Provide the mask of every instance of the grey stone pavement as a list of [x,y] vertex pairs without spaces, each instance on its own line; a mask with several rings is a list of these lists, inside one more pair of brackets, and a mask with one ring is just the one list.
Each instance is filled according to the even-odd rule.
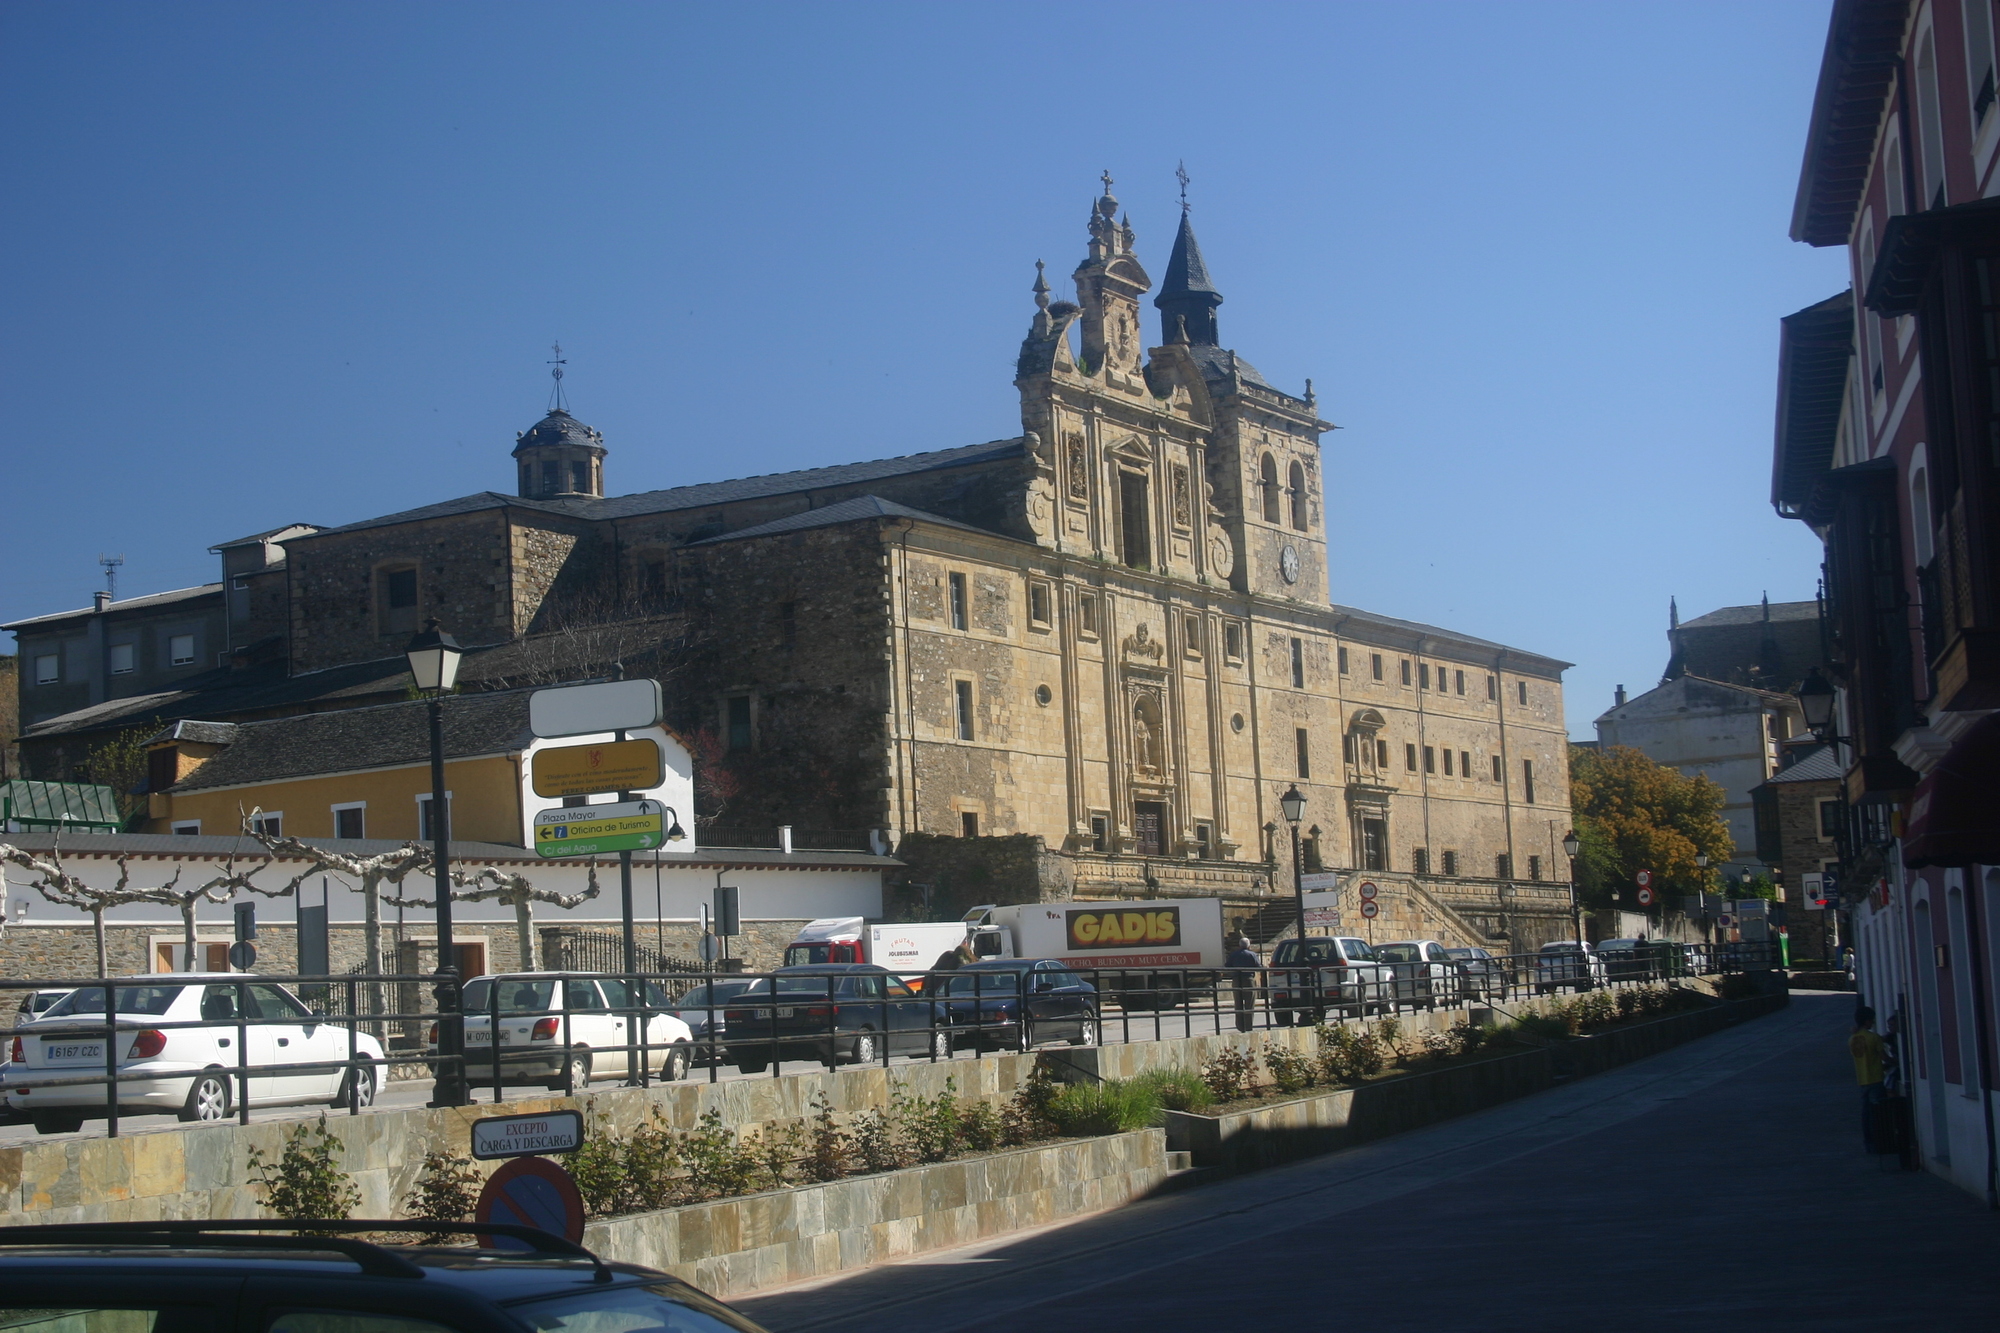
[[1859,1151],[1858,1103],[1844,1046],[1853,996],[1798,993],[1787,1010],[1633,1065],[1480,1114],[1343,1153],[1137,1203],[1115,1212],[733,1301],[775,1333],[844,1333],[883,1329],[1210,1333],[1232,1329],[1501,1330],[1985,1330],[2000,1328],[2000,1213],[1924,1172],[1902,1172]]

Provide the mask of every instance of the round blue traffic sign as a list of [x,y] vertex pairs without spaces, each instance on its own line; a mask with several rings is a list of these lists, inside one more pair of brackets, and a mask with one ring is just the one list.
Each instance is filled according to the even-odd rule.
[[[480,1195],[475,1212],[476,1222],[530,1226],[580,1244],[584,1231],[584,1207],[579,1190],[569,1172],[559,1164],[541,1157],[518,1157],[506,1163],[490,1177]],[[481,1247],[500,1249],[528,1249],[527,1242],[503,1236],[481,1235]]]

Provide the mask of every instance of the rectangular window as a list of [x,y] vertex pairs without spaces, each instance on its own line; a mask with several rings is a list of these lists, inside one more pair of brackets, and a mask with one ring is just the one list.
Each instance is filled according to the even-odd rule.
[[276,838],[282,837],[282,828],[283,816],[282,812],[257,812],[252,814],[248,821],[249,830],[254,835]]
[[195,637],[191,634],[169,636],[169,660],[171,666],[183,666],[192,664],[195,660]]
[[414,633],[418,627],[419,590],[417,568],[382,570],[377,575],[378,618],[378,632],[384,635]]
[[1190,656],[1198,657],[1202,655],[1203,649],[1202,623],[1198,617],[1190,615],[1184,619],[1184,631],[1185,635],[1184,650]]
[[961,573],[952,573],[948,575],[950,614],[950,621],[952,628],[963,631],[969,628],[966,577]]
[[1372,678],[1377,681],[1382,681],[1384,677],[1384,659],[1380,653],[1371,654],[1371,668]]
[[1092,850],[1102,852],[1108,850],[1108,817],[1103,815],[1094,815],[1090,817],[1091,841]]
[[1301,844],[1301,856],[1302,868],[1308,872],[1318,872],[1324,868],[1319,837],[1306,837]]
[[1305,683],[1305,671],[1302,639],[1294,637],[1290,639],[1290,656],[1292,684],[1294,688],[1303,688]]
[[779,637],[782,648],[790,649],[796,647],[797,633],[797,603],[788,601],[779,604],[778,609]]
[[1501,879],[1509,879],[1512,875],[1511,857],[1506,853],[1498,853],[1495,859],[1495,877]]
[[1922,172],[1923,208],[1932,209],[1944,206],[1948,201],[1945,162],[1945,151],[1934,38],[1932,32],[1926,32],[1919,49],[1916,67],[1919,139],[1922,156]]
[[1405,659],[1400,661],[1400,677],[1402,685],[1409,686],[1412,682],[1411,662]]
[[1532,759],[1523,759],[1524,798],[1527,804],[1535,804],[1534,768]]
[[1460,775],[1465,778],[1470,778],[1472,771],[1472,765],[1470,753],[1466,751],[1460,751]]
[[[417,797],[419,816],[419,837],[421,841],[430,842],[435,840],[437,833],[433,826],[434,816],[432,808],[433,802],[429,794],[424,794]],[[451,794],[448,790],[446,797],[444,819],[446,837],[450,837],[451,807]]]
[[1349,674],[1348,650],[1345,646],[1338,646],[1337,651],[1337,674],[1344,675]]
[[1447,849],[1441,853],[1441,867],[1442,873],[1448,876],[1456,876],[1459,872],[1459,856],[1457,850]]
[[973,695],[973,686],[970,680],[956,680],[954,684],[956,735],[959,740],[974,740]]
[[1409,772],[1416,772],[1418,767],[1417,754],[1417,746],[1413,743],[1406,743],[1406,767]]
[[753,747],[753,732],[751,698],[745,694],[728,698],[726,704],[727,748],[729,752],[747,751]]
[[1213,825],[1199,821],[1194,827],[1198,858],[1202,860],[1215,860],[1214,850]]
[[1824,800],[1818,803],[1818,814],[1819,836],[1823,839],[1838,839],[1841,831],[1841,802],[1837,800]]
[[201,821],[197,820],[172,821],[171,829],[172,835],[183,836],[199,836],[201,832]]
[[167,744],[151,750],[147,753],[147,792],[164,792],[177,782],[179,775],[178,748]]
[[1427,847],[1413,847],[1412,852],[1412,870],[1419,874],[1427,874],[1429,870],[1429,860]]
[[1089,637],[1095,637],[1098,633],[1097,601],[1094,594],[1086,593],[1078,597],[1078,621],[1080,634]]
[[1501,756],[1496,754],[1491,758],[1492,772],[1492,780],[1497,783],[1504,782]]
[[1355,737],[1351,734],[1343,735],[1343,759],[1348,763],[1356,762],[1356,750]]
[[1445,776],[1453,776],[1453,752],[1449,748],[1443,749],[1443,770]]
[[1466,693],[1466,678],[1465,674],[1461,669],[1454,672],[1455,678],[1455,693],[1463,697]]
[[656,603],[665,599],[667,589],[667,563],[664,558],[650,557],[643,561],[640,568],[642,597],[649,602]]
[[1050,591],[1047,585],[1039,583],[1030,583],[1029,588],[1029,615],[1031,623],[1045,625],[1051,623]]
[[1430,668],[1428,663],[1418,663],[1418,688],[1425,690],[1430,689]]
[[1147,479],[1142,475],[1121,471],[1119,475],[1120,519],[1123,562],[1128,566],[1141,569],[1150,568],[1150,531],[1147,496],[1148,492]]
[[1424,772],[1428,774],[1433,774],[1437,772],[1436,761],[1436,753],[1434,747],[1423,746]]
[[1389,744],[1385,741],[1376,741],[1378,754],[1377,763],[1380,768],[1386,770],[1389,765]]
[[1542,877],[1542,858],[1538,855],[1529,855],[1528,860],[1528,878],[1532,881],[1540,881]]
[[130,643],[110,644],[108,656],[109,670],[111,675],[128,674],[134,670],[134,645]]
[[36,685],[48,685],[60,682],[60,654],[41,654],[34,657],[34,677]]
[[961,824],[961,836],[968,838],[975,838],[979,836],[979,817],[976,812],[968,811],[963,811],[960,816]]
[[1301,779],[1310,779],[1309,733],[1307,729],[1300,728],[1295,731],[1296,776]]
[[1226,658],[1232,661],[1240,661],[1242,657],[1242,632],[1239,624],[1233,622],[1225,625],[1224,636]]
[[341,839],[360,839],[365,837],[365,804],[353,804],[333,807],[334,825],[334,837]]
[[1498,693],[1498,677],[1489,675],[1487,682],[1487,696],[1490,701],[1497,701]]
[[1388,838],[1386,820],[1364,819],[1361,823],[1363,869],[1383,871],[1388,869]]

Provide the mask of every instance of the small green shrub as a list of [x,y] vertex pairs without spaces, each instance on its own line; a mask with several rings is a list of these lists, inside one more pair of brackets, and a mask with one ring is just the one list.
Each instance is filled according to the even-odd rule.
[[1049,1116],[1063,1135],[1098,1135],[1127,1132],[1148,1126],[1157,1118],[1160,1107],[1157,1097],[1149,1086],[1139,1081],[1108,1080],[1096,1083],[1067,1085],[1058,1091],[1049,1104]]
[[1385,1053],[1375,1034],[1345,1025],[1323,1025],[1316,1030],[1320,1045],[1319,1063],[1322,1081],[1338,1084],[1351,1084],[1380,1073],[1385,1063]]
[[1252,1053],[1231,1047],[1225,1048],[1204,1065],[1200,1075],[1218,1102],[1227,1102],[1240,1099],[1252,1090],[1256,1059]]
[[838,1125],[826,1094],[820,1091],[813,1101],[814,1113],[806,1125],[806,1150],[800,1166],[807,1179],[817,1182],[837,1180],[847,1174],[852,1154],[851,1138]]
[[1216,1096],[1198,1072],[1182,1067],[1148,1071],[1134,1081],[1149,1086],[1162,1107],[1169,1110],[1199,1113],[1214,1105]]
[[1271,1074],[1273,1083],[1281,1094],[1292,1095],[1304,1091],[1318,1081],[1318,1071],[1315,1061],[1288,1047],[1268,1043],[1262,1050],[1263,1062]]
[[1437,1062],[1458,1054],[1459,1044],[1449,1031],[1436,1029],[1426,1029],[1418,1036],[1418,1045],[1422,1055],[1426,1058]]
[[[420,1171],[402,1208],[403,1214],[412,1219],[431,1222],[465,1222],[470,1220],[484,1179],[472,1160],[448,1151],[433,1151],[425,1155]],[[435,1245],[469,1243],[472,1238],[462,1233],[432,1231],[416,1233],[418,1244]]]
[[794,1121],[781,1126],[766,1125],[755,1140],[749,1145],[766,1180],[768,1189],[781,1189],[793,1184],[805,1154],[804,1143],[807,1137],[807,1128],[803,1123]]
[[906,1098],[900,1089],[892,1089],[892,1114],[912,1155],[921,1163],[942,1162],[951,1156],[958,1147],[960,1114],[955,1092],[955,1078],[947,1076],[944,1089],[932,1098]]
[[1628,988],[1617,992],[1615,998],[1617,1016],[1621,1019],[1629,1019],[1639,1011],[1642,996],[1639,991]]
[[1372,1034],[1386,1057],[1393,1058],[1398,1065],[1407,1064],[1413,1053],[1407,1037],[1403,1030],[1400,1020],[1393,1016],[1385,1016],[1378,1020],[1372,1030]]
[[361,1201],[360,1190],[337,1161],[343,1142],[327,1128],[326,1117],[322,1112],[316,1124],[303,1123],[293,1128],[276,1163],[266,1161],[258,1148],[252,1147],[247,1154],[252,1182],[265,1190],[266,1205],[275,1217],[287,1220],[347,1220]]
[[1050,1070],[1037,1062],[1028,1078],[1001,1114],[1002,1140],[1007,1146],[1018,1146],[1053,1135],[1057,1131],[1049,1116],[1048,1109],[1060,1086]]
[[1004,1140],[1001,1113],[992,1104],[984,1101],[966,1103],[958,1110],[957,1135],[958,1142],[965,1151],[986,1152],[998,1148]]
[[1536,1040],[1551,1041],[1564,1039],[1576,1035],[1565,1013],[1528,1013],[1517,1019],[1511,1026],[1510,1031]]
[[1488,1028],[1461,1018],[1450,1030],[1450,1037],[1454,1044],[1456,1055],[1472,1055],[1484,1045],[1489,1035]]
[[724,1124],[720,1110],[712,1108],[701,1115],[696,1129],[682,1136],[676,1146],[687,1167],[687,1192],[695,1201],[746,1193],[755,1179],[758,1166],[756,1154],[741,1141],[733,1128]]
[[611,1183],[621,1212],[669,1207],[680,1200],[683,1168],[681,1140],[656,1108],[647,1121],[619,1141],[607,1128],[603,1136],[617,1149],[616,1176]]
[[853,1120],[852,1138],[855,1154],[860,1160],[862,1172],[873,1173],[898,1169],[910,1165],[913,1159],[895,1122],[886,1111],[872,1110],[857,1114]]
[[620,1145],[607,1131],[594,1123],[578,1149],[569,1155],[565,1163],[577,1185],[588,1213],[599,1217],[619,1211],[625,1195],[625,1180]]

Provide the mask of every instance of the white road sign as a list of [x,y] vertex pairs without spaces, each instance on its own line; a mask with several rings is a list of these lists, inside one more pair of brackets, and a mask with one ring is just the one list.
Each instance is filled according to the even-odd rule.
[[530,695],[530,724],[533,734],[544,739],[637,730],[657,725],[663,717],[663,694],[659,681],[645,678],[542,689]]
[[471,1155],[481,1160],[575,1151],[583,1141],[582,1115],[576,1110],[556,1110],[525,1116],[481,1118],[471,1125]]

